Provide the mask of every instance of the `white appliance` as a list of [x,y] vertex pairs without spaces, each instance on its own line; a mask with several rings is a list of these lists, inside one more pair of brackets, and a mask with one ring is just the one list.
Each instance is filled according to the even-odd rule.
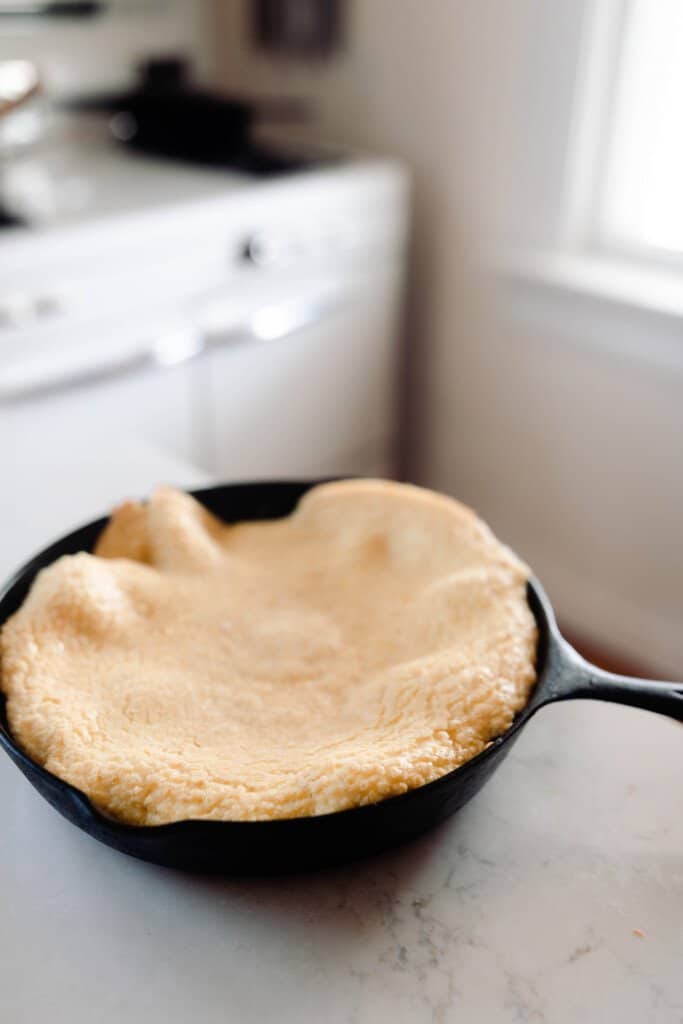
[[[77,145],[73,141],[34,164],[33,196],[38,198],[31,227],[3,229],[0,235],[0,443],[5,447],[27,432],[39,436],[56,461],[60,456],[58,436],[69,422],[96,448],[118,434],[135,435],[226,479],[337,474],[389,474],[393,467],[396,436],[396,383],[399,358],[399,314],[408,218],[408,182],[403,168],[393,161],[344,158],[271,179],[193,167],[131,154],[91,140]],[[28,166],[21,181],[31,181]]]

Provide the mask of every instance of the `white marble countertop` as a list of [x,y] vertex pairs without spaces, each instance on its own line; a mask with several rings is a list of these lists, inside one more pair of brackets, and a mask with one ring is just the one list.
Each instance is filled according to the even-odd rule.
[[[625,1024],[681,1024],[683,1017],[683,729],[667,719],[629,708],[581,702],[544,709],[529,725],[506,762],[481,793],[452,820],[413,844],[369,861],[318,874],[265,880],[236,880],[188,876],[135,861],[98,844],[66,822],[37,795],[5,756],[0,759],[0,882],[4,917],[0,938],[0,1002],[3,1020],[24,1024],[45,1020],[83,1024],[142,1022],[149,1024],[300,1022],[421,1024],[430,1021],[575,1023],[609,1020]],[[9,514],[3,502],[0,518],[2,572],[38,546],[127,493],[143,492],[159,479],[195,484],[199,474],[137,445],[133,466],[120,454],[104,473],[73,471],[50,509],[32,514],[20,538],[8,535]],[[22,533],[15,509],[13,533]]]

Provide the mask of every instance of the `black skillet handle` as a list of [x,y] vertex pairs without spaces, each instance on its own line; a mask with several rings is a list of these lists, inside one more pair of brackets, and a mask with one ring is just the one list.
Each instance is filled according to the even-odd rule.
[[530,713],[547,704],[568,699],[587,698],[619,703],[663,714],[683,722],[683,682],[662,682],[633,678],[609,673],[587,662],[561,635],[557,626],[550,603],[538,580],[531,579],[528,589],[528,599],[539,626],[539,658],[541,667],[539,684],[529,703]]
[[[565,664],[568,669],[564,682],[566,689],[566,698],[588,698],[624,704],[666,715],[683,723],[683,683],[655,681],[622,676],[605,671],[585,661],[567,643],[565,653]],[[558,694],[558,699],[562,699],[564,695]]]

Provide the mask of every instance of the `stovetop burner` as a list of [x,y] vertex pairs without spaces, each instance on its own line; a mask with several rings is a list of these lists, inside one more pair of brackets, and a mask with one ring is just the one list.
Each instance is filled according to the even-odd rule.
[[0,206],[0,230],[10,228],[14,229],[25,225],[25,220],[15,214],[10,210]]
[[262,145],[255,138],[254,127],[264,119],[289,122],[309,117],[309,106],[293,99],[257,100],[225,96],[193,83],[182,59],[150,60],[141,67],[137,83],[129,91],[72,98],[66,105],[70,110],[99,114],[109,127],[112,137],[125,146],[155,157],[166,157],[205,167],[224,168],[259,176],[288,173],[309,167],[311,162]]

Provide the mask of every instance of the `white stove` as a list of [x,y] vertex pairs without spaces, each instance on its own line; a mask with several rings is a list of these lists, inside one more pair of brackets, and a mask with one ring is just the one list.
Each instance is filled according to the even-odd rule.
[[352,473],[388,473],[392,470],[395,442],[395,388],[399,348],[399,315],[408,221],[408,181],[402,166],[393,161],[348,157],[312,163],[304,170],[271,176],[204,168],[131,153],[94,134],[75,136],[31,159],[16,179],[31,197],[29,225],[0,232],[0,440],[8,444],[25,432],[38,432],[59,460],[56,424],[69,424],[94,439],[132,433],[223,478]]

